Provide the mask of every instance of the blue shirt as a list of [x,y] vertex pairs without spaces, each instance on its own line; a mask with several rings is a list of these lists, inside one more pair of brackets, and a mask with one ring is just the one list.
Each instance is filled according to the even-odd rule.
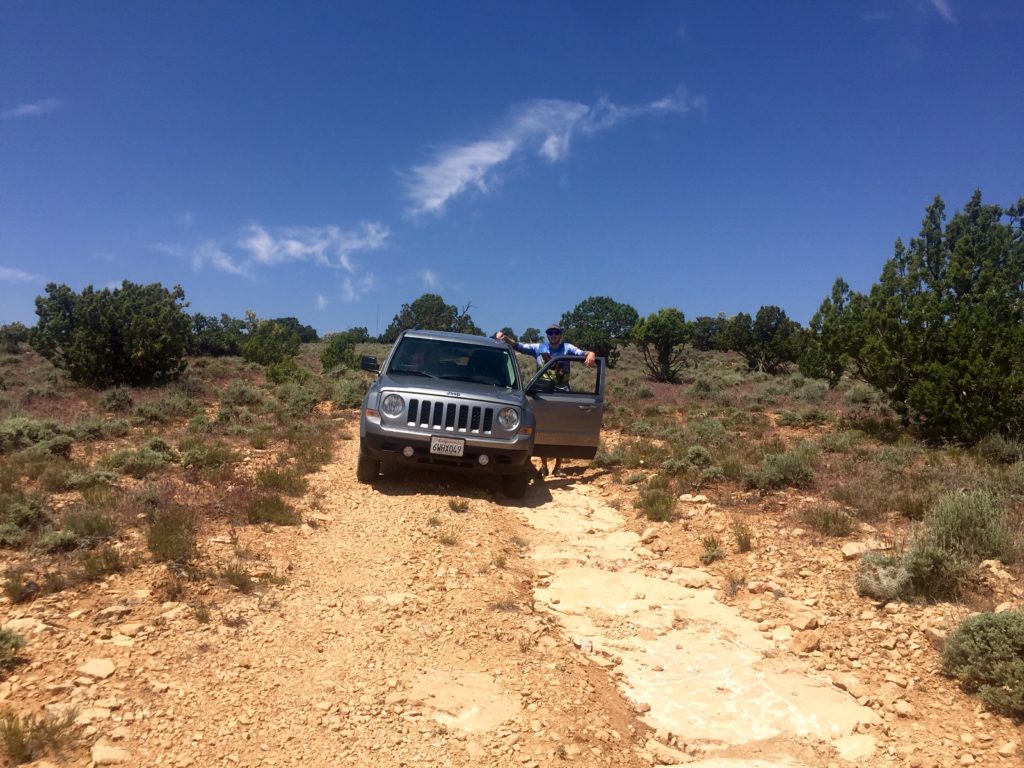
[[567,342],[563,341],[560,345],[553,347],[546,341],[541,342],[525,344],[517,342],[513,345],[515,350],[524,354],[534,356],[539,366],[542,365],[552,357],[567,355],[568,356],[577,356],[582,357],[586,355],[586,351],[579,348]]

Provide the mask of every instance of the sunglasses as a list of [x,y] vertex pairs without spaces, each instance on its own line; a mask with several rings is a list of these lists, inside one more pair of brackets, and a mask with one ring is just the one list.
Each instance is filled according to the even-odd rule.
[[562,335],[562,330],[558,330],[552,329],[546,331],[546,335],[549,336],[558,336]]

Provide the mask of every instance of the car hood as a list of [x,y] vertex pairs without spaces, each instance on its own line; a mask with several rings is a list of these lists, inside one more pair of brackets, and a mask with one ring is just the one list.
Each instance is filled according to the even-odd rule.
[[382,375],[377,382],[379,390],[397,389],[407,396],[420,395],[428,397],[453,397],[470,399],[499,401],[514,406],[522,407],[525,399],[525,393],[520,389],[495,387],[491,385],[447,379],[429,379],[419,376],[391,375]]

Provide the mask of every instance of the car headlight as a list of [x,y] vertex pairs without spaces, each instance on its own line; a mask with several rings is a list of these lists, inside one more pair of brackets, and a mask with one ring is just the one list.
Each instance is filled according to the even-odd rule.
[[404,399],[399,395],[392,393],[385,396],[381,402],[380,409],[383,414],[392,418],[398,416],[403,412],[405,405]]
[[510,407],[505,407],[498,412],[497,419],[499,424],[506,430],[513,431],[519,427],[520,419],[517,409]]

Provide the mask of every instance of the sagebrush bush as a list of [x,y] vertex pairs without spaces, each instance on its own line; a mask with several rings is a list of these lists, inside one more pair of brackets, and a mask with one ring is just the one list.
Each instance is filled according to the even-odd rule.
[[190,562],[196,555],[196,535],[197,523],[194,513],[184,507],[170,505],[152,511],[149,516],[149,524],[147,534],[147,541],[150,551],[158,561],[181,563]]
[[77,715],[76,711],[70,711],[59,717],[51,719],[39,719],[30,712],[20,716],[9,710],[4,710],[0,715],[0,741],[9,760],[16,765],[32,761],[50,751],[58,751],[66,744],[73,734],[74,722]]
[[63,528],[73,533],[77,537],[92,543],[112,538],[117,532],[118,528],[117,520],[109,514],[98,509],[87,507],[77,507],[66,512],[63,517]]
[[304,494],[307,488],[306,480],[296,468],[286,466],[278,468],[269,467],[258,470],[255,479],[257,485],[264,488],[278,491],[290,496],[300,496]]
[[206,442],[200,437],[189,437],[179,445],[181,463],[183,467],[199,470],[206,470],[223,468],[234,464],[238,458],[232,448],[222,441]]
[[984,613],[967,619],[948,637],[942,655],[942,667],[945,674],[959,679],[966,691],[978,693],[984,703],[993,710],[1009,717],[1024,718],[1024,611],[1008,611],[1001,613]]
[[662,475],[654,475],[640,492],[637,502],[637,506],[649,520],[666,522],[674,519],[678,499],[669,486],[668,478]]
[[[47,446],[57,438],[66,436],[62,428],[53,423],[40,421],[26,416],[16,416],[0,421],[0,454],[13,452],[41,445]],[[52,453],[60,453],[45,447],[45,452]]]
[[14,665],[17,659],[19,653],[25,644],[24,638],[15,632],[11,630],[0,628],[0,670],[8,669]]
[[245,507],[243,511],[247,520],[251,524],[261,524],[268,523],[276,525],[297,525],[301,523],[301,517],[295,509],[278,495],[267,494],[254,497]]
[[778,453],[767,453],[764,457],[760,468],[751,474],[748,480],[748,486],[763,490],[776,489],[790,486],[803,487],[809,486],[814,477],[814,451],[806,442],[793,449]]
[[709,565],[718,560],[726,557],[726,553],[722,547],[719,539],[715,536],[709,536],[702,539],[703,550],[699,558],[701,563],[705,565]]
[[104,461],[105,466],[119,471],[125,475],[136,478],[143,478],[162,469],[172,460],[172,456],[167,453],[149,448],[143,448],[138,450],[124,449],[119,450],[107,457]]
[[805,509],[801,513],[801,519],[806,525],[819,532],[828,536],[841,537],[849,535],[853,528],[854,521],[847,513],[834,507],[820,505],[816,505]]
[[331,391],[331,403],[336,408],[356,408],[360,406],[368,386],[365,376],[359,371],[344,369],[334,384]]
[[123,573],[131,567],[130,559],[124,555],[120,549],[106,545],[100,547],[95,551],[83,553],[80,558],[82,569],[82,578],[86,581],[98,581],[113,573]]
[[129,412],[132,408],[134,401],[129,389],[127,387],[119,386],[108,390],[101,396],[100,403],[101,407],[108,411],[115,412]]
[[266,405],[268,401],[264,391],[240,379],[234,379],[225,386],[219,393],[219,399],[222,404],[228,405],[254,407],[261,407]]
[[985,490],[969,492],[959,492],[943,496],[933,509],[924,516],[924,523],[929,539],[939,547],[974,560],[997,558],[1010,563],[1019,555],[1019,527],[1012,524],[1007,510],[1001,501]]
[[1024,458],[1024,445],[1018,441],[1008,439],[998,434],[990,434],[980,440],[975,447],[976,454],[985,462],[996,465],[1007,464],[1012,464]]

